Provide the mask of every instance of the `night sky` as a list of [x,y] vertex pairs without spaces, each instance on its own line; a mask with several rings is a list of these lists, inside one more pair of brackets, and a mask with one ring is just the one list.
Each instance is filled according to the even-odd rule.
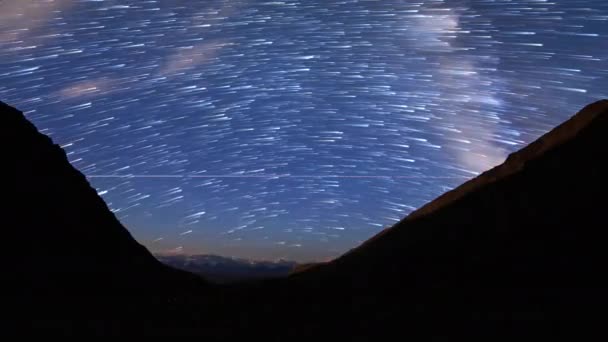
[[608,97],[608,0],[476,0],[448,1],[372,0],[201,1],[5,0],[0,2],[0,99],[24,111],[27,117],[65,149],[72,164],[84,173],[119,218],[139,241],[155,252],[204,253],[260,259],[326,260],[344,253],[437,196],[494,165],[571,116],[586,104]]

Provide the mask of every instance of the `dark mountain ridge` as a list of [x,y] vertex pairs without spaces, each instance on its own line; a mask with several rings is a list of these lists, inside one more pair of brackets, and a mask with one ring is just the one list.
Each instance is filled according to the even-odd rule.
[[[375,312],[358,323],[364,325],[379,326],[396,324],[394,313],[407,314],[404,305],[411,305],[417,321],[431,322],[438,321],[457,331],[496,332],[523,334],[539,328],[558,330],[590,322],[602,316],[600,308],[608,303],[607,284],[601,270],[608,260],[606,220],[604,209],[606,202],[608,166],[608,155],[605,150],[608,130],[608,101],[601,101],[588,106],[570,119],[523,149],[513,154],[502,164],[436,199],[355,249],[334,261],[294,275],[292,281],[301,282],[303,287],[318,288],[322,283],[324,292],[335,291],[327,298],[343,298],[341,305],[346,305],[348,298],[358,298],[361,312]],[[312,309],[314,313],[328,310],[320,306]]]
[[10,284],[16,291],[30,295],[86,292],[112,295],[164,290],[202,285],[202,281],[186,273],[172,269],[158,262],[148,250],[133,239],[129,232],[125,229],[81,173],[71,166],[64,151],[49,138],[41,133],[17,110],[0,101],[0,154],[3,160],[1,185],[4,204],[0,207],[5,245],[2,250],[10,258],[5,269]]
[[[26,309],[61,315],[61,319],[24,319],[19,322],[47,333],[64,334],[79,330],[88,334],[183,335],[230,338],[258,337],[279,340],[336,336],[349,340],[381,340],[394,336],[423,340],[481,337],[496,339],[531,338],[536,334],[544,339],[603,332],[608,300],[603,272],[608,259],[604,209],[607,190],[608,158],[608,100],[592,104],[532,144],[509,157],[506,162],[438,198],[354,250],[331,262],[303,268],[287,278],[226,286],[211,287],[192,275],[164,266],[132,238],[78,171],[71,167],[63,151],[35,129],[15,108],[0,105],[0,143],[3,159],[3,195],[7,200],[0,212],[5,234],[5,273],[13,289],[29,299]],[[84,299],[112,298],[112,305],[72,305]],[[58,298],[53,307],[36,301],[39,297],[50,294]]]
[[[605,197],[607,192],[608,156],[605,151],[608,128],[608,101],[600,101],[585,108],[569,120],[520,151],[513,154],[502,164],[446,194],[334,261],[303,269],[282,282],[261,285],[259,298],[277,297],[269,304],[260,298],[253,307],[258,310],[290,312],[310,337],[343,332],[362,340],[389,338],[393,335],[422,339],[477,337],[497,339],[528,338],[537,334],[546,339],[598,332],[606,316],[602,308],[608,305],[607,285],[602,270],[608,259],[608,232],[605,228]],[[291,337],[302,336],[293,333],[288,328],[281,333]],[[230,295],[238,297],[238,290]]]

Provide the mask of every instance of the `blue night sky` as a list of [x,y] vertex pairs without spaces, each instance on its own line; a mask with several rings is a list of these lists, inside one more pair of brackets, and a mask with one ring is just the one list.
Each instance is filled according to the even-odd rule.
[[326,260],[344,253],[437,196],[503,160],[510,153],[524,146],[566,119],[588,103],[608,97],[608,0],[417,0],[296,0],[274,1],[219,0],[201,1],[5,0],[0,3],[0,99],[24,111],[40,130],[64,147],[72,164],[84,173],[119,218],[139,241],[155,252],[204,253],[260,259]]

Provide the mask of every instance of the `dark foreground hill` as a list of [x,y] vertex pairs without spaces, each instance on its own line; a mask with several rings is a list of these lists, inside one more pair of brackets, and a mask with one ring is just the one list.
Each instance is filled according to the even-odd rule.
[[[376,327],[404,324],[404,317],[411,314],[413,322],[428,323],[427,329],[449,329],[441,334],[472,333],[528,334],[536,330],[546,334],[589,325],[606,317],[601,308],[608,304],[608,284],[602,270],[608,261],[608,234],[605,211],[608,189],[608,101],[602,101],[588,106],[569,120],[521,150],[509,156],[504,163],[436,199],[354,250],[331,263],[294,275],[292,281],[317,289],[322,283],[323,292],[336,291],[328,297],[343,298],[342,306],[350,302],[365,314],[359,321],[348,319],[351,324]],[[340,316],[341,306],[337,306],[332,315]],[[320,304],[314,311],[327,312]],[[361,328],[361,335],[369,331]]]
[[[386,340],[392,335],[401,340],[441,340],[464,337],[549,339],[573,334],[579,338],[589,333],[603,333],[608,301],[604,270],[608,260],[608,233],[605,222],[608,164],[608,100],[590,105],[563,124],[515,154],[504,163],[435,200],[356,249],[333,262],[307,268],[284,279],[217,287],[198,283],[188,275],[160,265],[143,247],[132,239],[78,172],[70,166],[62,151],[43,136],[17,112],[8,106],[0,106],[0,143],[3,161],[3,196],[9,200],[0,213],[7,255],[3,260],[5,280],[24,295],[17,326],[28,328],[24,332],[155,335],[196,335],[207,337],[272,340],[312,338],[351,340]],[[56,298],[50,305],[43,296],[50,292]]]
[[[0,102],[0,189],[3,201],[0,207],[0,225],[2,229],[2,289],[0,298],[5,314],[11,315],[1,323],[26,332],[35,326],[70,331],[72,318],[85,319],[114,318],[120,315],[107,315],[106,309],[126,313],[123,307],[144,308],[138,303],[165,302],[177,293],[188,293],[209,287],[200,277],[168,267],[161,263],[144,247],[135,241],[89,184],[84,176],[70,165],[64,151],[27,121],[21,112]],[[19,317],[17,325],[9,324],[11,316]]]
[[[295,274],[281,284],[260,285],[261,296],[252,308],[264,308],[271,318],[274,312],[286,312],[303,328],[294,330],[284,323],[282,333],[295,338],[304,334],[313,337],[330,333],[365,340],[389,339],[392,335],[419,340],[455,338],[516,339],[536,337],[544,340],[568,336],[580,339],[589,334],[605,334],[602,329],[608,315],[604,312],[608,304],[608,285],[603,270],[608,261],[608,237],[605,210],[608,187],[608,101],[602,101],[588,106],[570,119],[525,148],[509,156],[505,162],[433,201],[352,251],[330,263],[316,265]],[[262,298],[283,298],[268,302]]]
[[70,165],[64,151],[49,138],[41,133],[18,111],[0,102],[0,154],[3,176],[0,180],[4,203],[0,208],[0,216],[3,228],[3,252],[12,257],[5,261],[4,271],[10,286],[14,286],[16,291],[31,294],[46,293],[53,296],[62,293],[74,293],[80,291],[102,295],[122,293],[169,290],[202,282],[189,274],[172,269],[162,264],[144,247],[136,242],[116,218],[83,175]]

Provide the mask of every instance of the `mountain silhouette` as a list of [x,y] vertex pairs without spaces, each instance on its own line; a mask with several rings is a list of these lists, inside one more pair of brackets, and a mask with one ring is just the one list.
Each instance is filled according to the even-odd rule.
[[[608,302],[604,277],[602,270],[608,261],[606,218],[605,213],[608,167],[608,101],[600,101],[586,107],[570,119],[519,151],[510,155],[505,162],[432,201],[355,249],[330,263],[293,275],[293,281],[304,288],[317,289],[322,283],[324,296],[340,305],[312,304],[310,316],[339,317],[346,305],[356,306],[358,312],[368,313],[359,318],[349,310],[348,324],[355,327],[375,327],[371,331],[378,332],[379,327],[399,327],[406,315],[422,329],[441,324],[453,334],[457,332],[527,334],[542,327],[552,331],[590,323]],[[369,329],[361,328],[360,335],[370,333]]]
[[[251,305],[252,312],[288,312],[288,317],[304,329],[295,329],[288,323],[280,324],[282,338],[295,338],[333,335],[348,339],[381,340],[397,336],[419,340],[468,338],[507,339],[539,337],[544,339],[601,332],[604,307],[608,306],[607,284],[602,270],[608,261],[608,232],[605,228],[605,213],[608,167],[607,141],[608,127],[608,101],[600,101],[586,107],[567,121],[521,150],[510,155],[505,162],[432,201],[391,227],[334,261],[301,269],[282,282],[260,285],[258,301]],[[233,291],[227,298],[238,298],[239,291]]]
[[54,295],[80,292],[109,295],[164,291],[202,285],[202,280],[187,273],[172,269],[162,264],[140,244],[136,242],[90,185],[84,175],[71,166],[64,151],[49,138],[41,133],[17,110],[0,102],[0,154],[2,158],[2,193],[6,203],[0,207],[3,230],[4,252],[11,257],[4,273],[10,275],[8,284],[20,293],[31,295]]
[[[601,332],[608,300],[603,272],[608,260],[608,233],[605,222],[608,164],[608,100],[592,104],[523,149],[509,156],[505,162],[443,195],[335,261],[302,267],[289,277],[213,287],[194,275],[164,266],[132,238],[78,171],[71,167],[63,151],[25,119],[20,112],[6,105],[0,106],[0,143],[5,175],[2,186],[5,199],[0,215],[3,220],[6,282],[21,296],[21,308],[60,315],[61,319],[29,315],[19,321],[36,327],[37,331],[68,334],[78,329],[88,334],[195,335],[216,338],[255,338],[274,340],[335,337],[344,340],[383,340],[395,336],[400,339],[433,340],[479,337],[495,339],[564,337],[571,333],[580,338],[586,334]],[[57,297],[52,306],[38,304],[38,298],[46,294]],[[92,304],[64,306],[83,299],[103,298]],[[113,304],[99,305],[107,299]]]

